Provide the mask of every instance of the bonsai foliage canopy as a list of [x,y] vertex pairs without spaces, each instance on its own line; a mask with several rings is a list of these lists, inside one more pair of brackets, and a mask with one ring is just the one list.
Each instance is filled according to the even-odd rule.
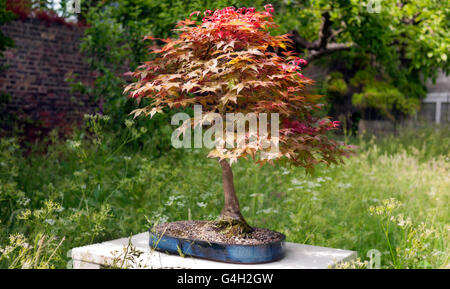
[[[129,96],[136,99],[149,98],[150,104],[131,113],[136,117],[142,114],[151,116],[164,110],[201,105],[204,115],[199,120],[194,117],[186,120],[181,127],[180,134],[188,128],[213,124],[207,117],[214,112],[223,118],[229,113],[245,115],[249,113],[259,116],[264,114],[272,119],[277,118],[281,127],[262,130],[265,135],[259,135],[261,131],[261,118],[259,123],[260,129],[255,140],[255,133],[236,134],[234,129],[229,130],[228,123],[222,137],[215,135],[216,147],[210,151],[209,157],[218,158],[221,166],[225,200],[218,224],[232,235],[247,234],[253,231],[242,216],[234,185],[233,176],[230,164],[240,158],[252,157],[256,161],[263,163],[284,159],[310,170],[318,163],[338,163],[347,151],[345,147],[327,137],[326,132],[337,127],[339,122],[332,122],[327,118],[318,118],[313,115],[322,107],[317,101],[321,97],[307,93],[307,86],[313,82],[301,74],[301,67],[307,64],[305,60],[296,57],[293,52],[286,50],[292,45],[289,35],[272,36],[269,29],[276,27],[272,17],[273,9],[272,5],[265,5],[265,11],[257,11],[253,8],[243,8],[237,9],[230,7],[213,11],[209,10],[205,11],[201,23],[190,18],[200,16],[200,11],[193,12],[189,18],[176,24],[177,39],[158,39],[166,44],[152,51],[156,55],[153,60],[146,62],[131,74],[136,80],[124,89]],[[144,39],[156,39],[148,36]],[[272,150],[274,144],[277,149]]]
[[[129,96],[136,99],[151,98],[149,106],[133,110],[135,117],[144,114],[151,117],[165,108],[169,109],[201,105],[204,113],[218,113],[222,115],[229,113],[268,113],[278,113],[280,122],[279,139],[270,141],[279,141],[279,151],[265,159],[259,158],[259,162],[266,162],[286,158],[296,165],[304,166],[308,171],[320,162],[328,164],[339,162],[341,156],[346,153],[346,148],[326,136],[326,132],[337,127],[339,122],[332,122],[327,118],[316,118],[313,113],[322,107],[317,102],[321,96],[307,94],[306,87],[314,82],[301,74],[301,67],[307,64],[305,60],[299,58],[291,51],[286,50],[293,45],[288,34],[272,36],[269,30],[276,27],[272,16],[273,8],[270,4],[265,6],[265,11],[257,11],[253,8],[239,8],[229,7],[216,11],[206,10],[201,21],[191,20],[202,13],[198,11],[193,12],[188,19],[178,22],[175,31],[179,36],[174,39],[158,39],[166,44],[161,48],[150,49],[156,56],[153,60],[146,62],[131,74],[136,80],[125,89]],[[247,145],[231,148],[225,147],[213,149],[208,156],[235,161],[240,158],[250,156],[257,160],[257,153],[267,150],[261,142],[254,142]],[[183,125],[190,126],[204,125],[205,119],[200,123],[195,123],[193,119]],[[152,36],[147,36],[143,39],[155,40]]]

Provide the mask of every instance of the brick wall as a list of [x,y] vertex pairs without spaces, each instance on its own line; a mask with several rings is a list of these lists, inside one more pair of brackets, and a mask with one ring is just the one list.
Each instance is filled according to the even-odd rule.
[[11,94],[12,99],[8,106],[10,111],[22,111],[33,120],[41,120],[42,125],[49,128],[79,121],[84,113],[94,110],[94,103],[85,96],[71,92],[71,88],[65,79],[70,73],[75,73],[81,76],[81,81],[88,81],[89,69],[79,52],[80,39],[83,35],[83,28],[73,27],[56,23],[49,23],[34,19],[28,19],[23,21],[19,20],[6,24],[0,28],[5,34],[13,39],[15,43],[15,47],[6,51],[5,58],[0,59],[0,66],[6,65],[7,69],[0,72],[0,92]]

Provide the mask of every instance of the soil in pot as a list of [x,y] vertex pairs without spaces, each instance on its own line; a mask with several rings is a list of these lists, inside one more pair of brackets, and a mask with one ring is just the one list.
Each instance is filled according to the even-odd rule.
[[226,230],[217,227],[214,222],[200,221],[179,221],[175,222],[165,223],[155,226],[151,232],[161,235],[179,238],[203,241],[219,244],[238,245],[252,245],[256,246],[261,245],[265,245],[280,242],[284,239],[284,235],[278,232],[277,232],[262,228],[253,228],[254,230],[250,233],[235,236],[231,234],[227,234]]

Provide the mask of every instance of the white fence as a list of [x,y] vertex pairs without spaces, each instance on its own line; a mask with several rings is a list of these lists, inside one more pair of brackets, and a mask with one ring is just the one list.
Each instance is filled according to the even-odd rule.
[[438,124],[442,123],[446,123],[450,122],[450,115],[449,117],[450,111],[450,92],[434,92],[432,93],[428,93],[426,98],[423,101],[423,103],[428,104],[435,104],[435,107],[434,122]]

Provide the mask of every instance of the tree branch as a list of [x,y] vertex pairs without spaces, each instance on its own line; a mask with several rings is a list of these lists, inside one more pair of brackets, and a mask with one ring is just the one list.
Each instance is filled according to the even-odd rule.
[[400,21],[405,24],[408,25],[417,25],[421,22],[423,21],[421,20],[417,21],[417,17],[419,16],[421,12],[419,12],[415,13],[412,17],[413,18],[402,18]]
[[314,42],[315,46],[314,48],[318,49],[322,49],[326,47],[327,45],[327,41],[331,34],[331,25],[332,27],[331,17],[328,11],[322,13],[322,19],[323,19],[321,27],[319,31],[319,39]]
[[308,62],[310,62],[315,59],[319,58],[325,55],[340,51],[350,50],[351,48],[357,46],[353,43],[328,43],[326,47],[318,50],[311,50],[307,57]]
[[343,27],[337,30],[332,30],[332,23],[330,15],[328,11],[327,11],[322,14],[322,22],[321,27],[319,31],[319,36],[317,40],[311,42],[300,36],[298,32],[294,30],[291,33],[291,38],[295,46],[296,50],[308,50],[308,56],[305,58],[309,61],[316,59],[324,55],[332,53],[338,51],[348,50],[356,45],[353,43],[328,43],[333,40],[341,33],[345,30],[345,23],[343,23]]
[[294,30],[289,34],[291,34],[291,38],[297,50],[308,49],[308,50],[313,49],[313,44],[301,36],[299,35],[298,31]]

